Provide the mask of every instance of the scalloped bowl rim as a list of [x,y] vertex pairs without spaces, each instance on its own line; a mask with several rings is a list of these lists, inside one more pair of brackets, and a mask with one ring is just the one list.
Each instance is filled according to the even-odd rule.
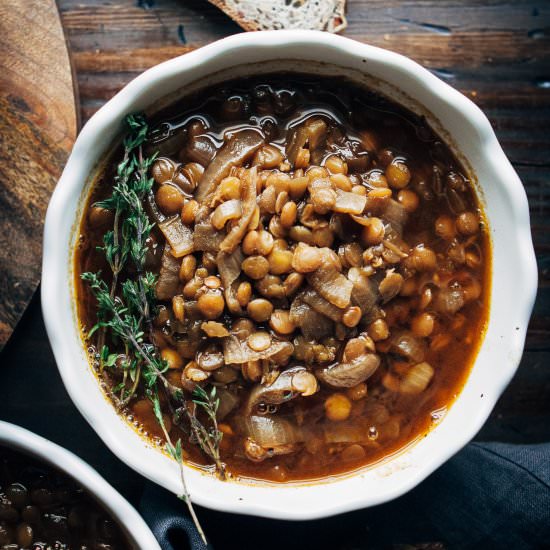
[[[537,269],[531,237],[527,199],[523,186],[502,150],[487,118],[474,103],[415,62],[401,55],[335,35],[313,31],[266,31],[231,36],[151,68],[129,83],[93,116],[82,129],[48,207],[45,227],[41,297],[47,331],[64,384],[76,406],[109,448],[123,461],[138,472],[175,493],[180,491],[175,463],[143,440],[122,420],[116,420],[114,409],[101,393],[86,359],[71,305],[73,294],[69,263],[74,242],[75,213],[92,169],[88,154],[110,143],[124,114],[147,106],[147,94],[152,93],[183,75],[184,82],[193,82],[202,77],[189,77],[190,72],[209,74],[211,66],[239,66],[248,57],[276,60],[278,51],[294,51],[282,59],[319,61],[368,73],[383,70],[383,80],[403,82],[405,88],[413,87],[416,93],[405,92],[415,100],[419,94],[429,99],[417,103],[437,110],[436,117],[451,137],[463,132],[461,152],[474,139],[476,149],[464,157],[479,171],[492,175],[478,182],[485,204],[493,248],[493,266],[489,325],[485,338],[465,386],[442,422],[424,438],[401,453],[369,468],[322,482],[277,485],[220,481],[194,468],[185,467],[193,502],[218,510],[292,520],[319,518],[386,502],[412,489],[470,441],[486,421],[497,400],[516,372],[522,354],[525,336],[537,289]],[[512,253],[513,263],[503,256],[504,245]],[[490,372],[489,362],[496,363],[495,372]],[[454,130],[446,128],[454,120]]]

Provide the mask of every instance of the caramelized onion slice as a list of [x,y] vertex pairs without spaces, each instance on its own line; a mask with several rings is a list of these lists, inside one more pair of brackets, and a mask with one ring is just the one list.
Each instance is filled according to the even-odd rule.
[[289,318],[291,322],[297,326],[300,326],[301,318],[306,312],[312,308],[304,302],[301,295],[298,295],[292,302],[290,306],[289,313]]
[[343,191],[339,189],[336,189],[336,201],[333,209],[335,212],[359,215],[364,211],[367,201],[367,197],[356,193]]
[[379,292],[383,303],[387,303],[396,296],[400,291],[403,284],[403,278],[401,274],[395,272],[393,268],[387,271],[387,272],[384,278],[379,285]]
[[227,177],[234,166],[240,166],[249,158],[264,144],[264,140],[260,134],[252,129],[241,131],[233,135],[221,148],[205,170],[199,182],[195,195],[195,199],[201,204],[205,204],[208,196],[213,193],[223,178]]
[[196,223],[194,227],[193,239],[195,251],[206,251],[215,253],[219,251],[221,243],[225,237],[224,233],[215,229],[212,224],[209,218],[203,220]]
[[244,449],[246,457],[251,461],[256,462],[261,462],[274,456],[290,454],[294,453],[298,448],[296,444],[288,444],[275,446],[267,448],[268,447],[262,447],[251,438],[247,438],[244,444]]
[[230,286],[239,276],[241,272],[241,266],[244,259],[244,255],[239,247],[230,254],[223,252],[218,253],[216,262],[223,286],[226,288]]
[[386,203],[384,211],[381,216],[382,219],[390,225],[397,235],[402,236],[404,227],[407,221],[407,213],[402,204],[390,198]]
[[439,312],[444,314],[453,315],[463,307],[465,303],[464,292],[458,285],[454,286],[445,286],[438,290],[434,302],[434,309]]
[[[290,138],[287,143],[286,150],[286,154],[291,164],[294,165],[299,151],[307,145],[309,150],[313,157],[318,157],[314,153],[324,146],[326,140],[327,124],[321,118],[313,117],[307,120],[299,126],[293,129]],[[315,158],[311,159],[316,162]]]
[[426,389],[434,375],[434,369],[428,362],[422,362],[411,367],[407,372],[401,381],[399,387],[399,391],[402,393],[412,395],[418,394]]
[[237,199],[233,199],[222,203],[215,209],[211,217],[211,222],[215,229],[219,230],[223,229],[225,225],[229,220],[239,218],[242,214],[242,208],[241,201]]
[[303,440],[299,428],[286,419],[269,416],[254,415],[249,417],[244,420],[244,427],[245,433],[259,445],[265,448],[271,448],[283,445],[293,444]]
[[308,280],[311,286],[324,298],[332,304],[340,308],[344,308],[348,306],[351,300],[351,295],[353,287],[353,283],[342,274],[338,272],[336,268],[332,265],[328,265],[325,262],[321,267],[314,272],[308,275]]
[[234,314],[242,314],[242,309],[236,297],[236,293],[235,282],[238,278],[241,272],[241,267],[244,257],[240,247],[238,247],[230,254],[223,252],[219,252],[217,256],[217,263],[218,269],[224,288],[224,293],[227,306],[230,312]]
[[242,214],[239,221],[229,232],[220,245],[220,249],[224,252],[229,253],[233,252],[242,240],[250,223],[256,207],[257,187],[257,168],[253,167],[247,172],[247,176],[241,187],[242,199]]
[[367,442],[368,441],[367,430],[364,425],[360,425],[355,422],[342,422],[336,423],[332,422],[326,423],[323,427],[323,431],[325,443],[332,444],[340,444],[345,443],[347,444]]
[[342,362],[317,370],[315,373],[318,379],[327,384],[333,387],[342,388],[347,388],[352,387],[368,379],[377,369],[380,364],[380,359],[378,355],[371,353],[365,353],[347,362]]
[[374,218],[370,217],[355,215],[351,215],[351,218],[357,223],[362,226],[367,226],[371,225],[373,219]]
[[255,351],[250,348],[246,342],[241,342],[235,335],[231,335],[223,339],[223,346],[224,360],[226,364],[241,364],[262,359],[268,359],[280,353],[282,358],[285,354],[288,358],[292,353],[294,348],[290,342],[273,340],[270,346],[266,349],[262,351]]
[[162,254],[159,276],[156,283],[155,291],[157,299],[163,301],[172,299],[172,297],[178,293],[180,283],[179,278],[179,273],[181,261],[174,257],[171,252],[169,245],[166,245]]
[[218,420],[222,420],[236,408],[239,404],[240,400],[238,396],[235,392],[229,390],[223,387],[217,387],[217,395],[219,399],[219,403],[218,408],[216,412],[216,416]]
[[348,271],[348,279],[352,282],[353,286],[351,297],[353,303],[361,309],[363,316],[367,314],[376,304],[379,297],[378,290],[375,283],[367,276],[361,268],[352,267]]
[[246,407],[246,413],[251,414],[255,406],[261,403],[268,404],[279,405],[287,402],[299,396],[307,397],[317,392],[319,388],[317,381],[314,375],[302,366],[296,366],[283,371],[271,385],[267,386],[260,384],[255,385],[250,392]]
[[297,296],[293,301],[290,308],[290,319],[301,331],[305,339],[309,341],[319,340],[334,333],[334,326],[331,320],[324,315],[316,311],[309,305],[304,302],[301,296]]
[[188,227],[183,224],[179,215],[175,215],[162,221],[158,225],[170,246],[172,255],[177,258],[179,258],[194,251],[194,240],[192,231]]
[[408,331],[404,330],[394,334],[391,340],[391,351],[400,355],[414,362],[418,363],[422,362],[425,356],[425,345],[424,341],[416,337]]
[[206,321],[201,324],[201,329],[206,333],[208,337],[217,338],[225,337],[229,336],[229,332],[222,323],[215,321]]
[[300,295],[302,300],[316,311],[336,322],[342,322],[343,310],[324,299],[316,290],[309,288]]

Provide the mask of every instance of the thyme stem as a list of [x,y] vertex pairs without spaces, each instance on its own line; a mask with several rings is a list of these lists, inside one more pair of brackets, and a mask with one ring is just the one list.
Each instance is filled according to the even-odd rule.
[[[203,409],[210,426],[206,427],[189,408],[183,391],[169,381],[165,375],[168,365],[161,357],[155,343],[152,318],[156,307],[155,291],[156,277],[144,269],[148,237],[153,226],[143,206],[144,197],[152,191],[153,179],[148,177],[149,170],[157,155],[145,158],[142,146],[147,134],[147,124],[141,116],[129,116],[126,121],[130,129],[124,140],[124,156],[118,166],[112,195],[94,205],[114,212],[113,229],[103,235],[103,246],[97,249],[104,253],[110,268],[112,277],[109,287],[99,273],[82,273],[81,278],[88,283],[98,303],[97,323],[90,332],[90,337],[97,331],[97,342],[100,355],[100,371],[106,367],[123,368],[122,382],[113,389],[113,397],[121,407],[127,405],[141,386],[152,401],[155,415],[164,435],[167,451],[179,464],[184,499],[202,540],[206,543],[206,537],[193,508],[185,478],[181,440],[174,444],[164,422],[158,395],[159,386],[165,392],[170,410],[174,411],[172,404],[177,405],[178,414],[189,423],[190,430],[203,452],[212,458],[221,477],[225,478],[225,470],[219,454],[219,445],[222,435],[218,428],[216,413],[219,402],[213,389],[209,396],[205,391],[194,399],[195,404]],[[120,365],[119,354],[110,354],[106,342],[108,337],[110,343],[122,342],[125,350],[125,359]],[[121,281],[121,275],[129,261],[134,275]],[[120,388],[120,397],[114,393]]]

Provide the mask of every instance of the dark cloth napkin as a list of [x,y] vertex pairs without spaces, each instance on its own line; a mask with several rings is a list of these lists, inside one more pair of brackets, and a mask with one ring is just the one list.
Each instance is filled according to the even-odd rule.
[[[302,522],[279,521],[220,513],[198,508],[198,512],[210,542],[209,548],[217,550],[234,549],[318,549],[347,550],[395,548],[401,550],[417,547],[427,549],[550,549],[550,444],[524,446],[494,443],[471,443],[415,489],[398,499],[380,506],[321,520]],[[166,491],[152,484],[147,484],[140,502],[140,511],[158,539],[163,550],[205,550],[204,546],[181,501]]]

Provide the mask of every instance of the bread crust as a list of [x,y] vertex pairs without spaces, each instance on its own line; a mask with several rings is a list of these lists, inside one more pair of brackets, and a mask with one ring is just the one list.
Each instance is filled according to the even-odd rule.
[[289,6],[284,0],[271,0],[267,1],[255,0],[209,0],[209,2],[223,11],[245,30],[250,31],[273,30],[297,28],[326,31],[336,33],[340,32],[348,26],[345,15],[346,0],[293,0]]

